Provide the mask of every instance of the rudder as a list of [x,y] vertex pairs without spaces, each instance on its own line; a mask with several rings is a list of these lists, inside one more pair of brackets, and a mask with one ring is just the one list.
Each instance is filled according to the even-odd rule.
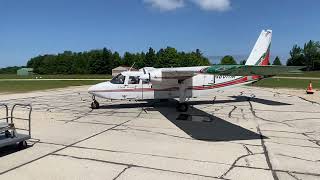
[[262,30],[262,31],[259,37],[246,62],[246,65],[258,65],[265,66],[269,64],[270,53],[270,49],[272,36],[272,30]]

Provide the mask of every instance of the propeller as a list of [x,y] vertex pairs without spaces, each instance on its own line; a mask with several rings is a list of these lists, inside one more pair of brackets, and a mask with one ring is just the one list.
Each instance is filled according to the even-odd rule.
[[143,72],[145,73],[138,78],[144,82],[150,82],[151,81],[151,77],[149,72],[148,74],[145,68],[143,68]]
[[150,77],[150,73],[145,73],[147,74],[144,74],[139,77],[140,79],[141,80],[145,82],[150,82],[151,78]]

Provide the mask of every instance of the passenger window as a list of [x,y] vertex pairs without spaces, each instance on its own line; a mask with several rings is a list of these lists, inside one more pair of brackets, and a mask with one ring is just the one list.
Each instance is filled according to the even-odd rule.
[[139,84],[139,79],[140,81],[139,76],[130,76],[128,82],[128,84]]

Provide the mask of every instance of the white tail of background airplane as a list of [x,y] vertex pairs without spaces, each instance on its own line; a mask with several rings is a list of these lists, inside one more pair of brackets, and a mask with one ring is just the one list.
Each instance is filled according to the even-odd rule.
[[272,35],[272,30],[263,30],[260,35],[246,62],[246,65],[259,65],[263,66],[268,65],[270,56],[270,50]]

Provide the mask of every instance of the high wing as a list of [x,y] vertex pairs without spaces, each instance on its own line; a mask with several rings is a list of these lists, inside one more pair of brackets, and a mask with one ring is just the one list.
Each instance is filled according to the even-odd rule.
[[280,74],[301,72],[300,70],[304,68],[303,66],[265,66],[245,65],[216,65],[208,68],[204,70],[206,72],[204,73],[220,75],[235,76],[251,76],[255,75],[268,76],[272,76]]
[[302,71],[299,71],[305,67],[303,66],[267,66],[245,65],[214,65],[212,66],[204,66],[192,67],[170,68],[163,68],[152,71],[144,77],[145,76],[141,76],[140,79],[147,80],[162,81],[168,79],[172,79],[183,80],[188,79],[198,74],[212,74],[216,75],[235,76],[252,76],[256,75],[263,76],[274,76],[279,74],[292,73],[297,73]]
[[162,78],[167,79],[173,79],[184,80],[192,77],[198,74],[204,73],[204,71],[210,66],[200,66],[198,67],[190,67],[172,68],[162,68],[161,70],[161,74]]
[[145,74],[140,76],[140,79],[146,81],[163,81],[171,79],[182,80],[188,79],[198,74],[203,73],[204,73],[204,69],[205,70],[211,66],[198,66],[196,67],[188,67],[168,68],[164,68],[148,70],[144,70]]
[[285,73],[296,72],[305,67],[295,66],[268,66],[270,57],[270,50],[272,34],[272,30],[262,30],[262,31],[252,50],[250,55],[247,60],[245,65],[221,65],[205,66],[191,67],[169,68],[164,68],[151,70],[147,73],[140,77],[140,79],[145,80],[162,81],[167,79],[171,79],[184,80],[192,77],[198,74],[210,74],[230,76],[256,76],[254,75],[263,76],[272,76]]
[[184,80],[192,77],[198,74],[210,74],[230,76],[252,76],[256,75],[265,76],[272,76],[280,74],[289,73],[296,73],[301,71],[299,70],[305,68],[302,66],[265,66],[245,65],[215,65],[211,66],[190,67],[178,68],[164,68],[160,69],[161,73],[158,73],[158,78],[169,79],[173,79]]

